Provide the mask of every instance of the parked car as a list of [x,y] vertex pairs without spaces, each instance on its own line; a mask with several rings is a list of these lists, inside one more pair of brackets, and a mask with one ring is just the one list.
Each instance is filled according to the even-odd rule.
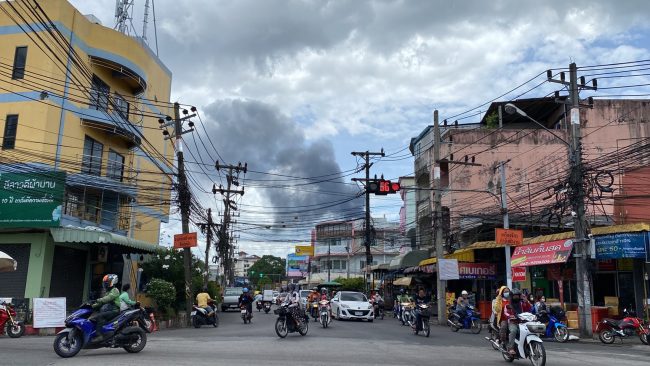
[[339,291],[331,301],[332,311],[336,319],[340,320],[345,319],[354,319],[367,320],[368,322],[372,322],[374,318],[374,313],[372,305],[364,294],[359,292],[345,291]]
[[235,308],[238,309],[239,296],[243,293],[243,287],[232,287],[230,288],[226,288],[223,295],[223,301],[221,305],[222,313],[231,308]]

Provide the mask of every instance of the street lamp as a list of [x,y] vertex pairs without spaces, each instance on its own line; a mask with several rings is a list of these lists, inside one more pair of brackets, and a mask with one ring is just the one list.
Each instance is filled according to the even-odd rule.
[[526,113],[515,105],[511,103],[507,103],[504,107],[506,113],[511,114],[517,114],[521,116],[525,117],[534,123],[538,125],[550,133],[555,137],[571,148],[571,144],[556,134],[551,130],[541,123],[531,117]]

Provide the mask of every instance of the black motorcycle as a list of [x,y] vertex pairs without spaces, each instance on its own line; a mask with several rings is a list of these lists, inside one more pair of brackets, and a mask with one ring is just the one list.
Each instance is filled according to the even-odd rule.
[[214,327],[219,327],[219,320],[216,310],[215,312],[216,307],[213,302],[208,302],[208,305],[213,309],[210,313],[209,311],[203,308],[199,307],[195,304],[193,307],[191,314],[191,323],[195,328],[199,328],[203,325],[211,325]]
[[256,301],[256,307],[259,313],[263,308],[263,306],[262,301]]
[[263,308],[265,313],[268,314],[270,312],[272,304],[271,301],[267,301],[263,302]]
[[[283,304],[273,312],[278,315],[278,319],[276,320],[275,329],[276,333],[280,338],[284,338],[290,333],[298,332],[299,334],[303,336],[307,334],[309,321],[306,314],[300,319],[294,320],[290,313],[288,304]],[[299,306],[297,305],[291,305],[294,306]]]

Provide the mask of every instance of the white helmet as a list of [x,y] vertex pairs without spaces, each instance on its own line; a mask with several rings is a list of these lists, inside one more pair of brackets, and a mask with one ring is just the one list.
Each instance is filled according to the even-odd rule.
[[468,295],[468,292],[465,290],[464,289],[461,293],[461,295]]

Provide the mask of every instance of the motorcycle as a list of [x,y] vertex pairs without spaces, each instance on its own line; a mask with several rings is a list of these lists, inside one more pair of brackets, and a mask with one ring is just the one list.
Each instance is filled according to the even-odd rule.
[[[289,313],[289,304],[283,304],[278,308],[274,312],[278,317],[275,324],[275,329],[276,333],[280,338],[284,338],[290,333],[298,332],[302,336],[306,335],[308,331],[308,326],[309,322],[306,315],[300,319],[294,320],[292,316]],[[296,303],[290,306],[298,306]]]
[[401,303],[400,305],[402,309],[400,321],[401,321],[402,325],[407,325],[411,326],[414,320],[413,315],[413,304],[411,303]]
[[315,301],[309,304],[309,309],[310,315],[314,320],[315,322],[319,321],[319,303]]
[[621,339],[638,335],[643,344],[648,344],[648,335],[650,334],[650,330],[645,325],[642,319],[636,317],[633,311],[628,311],[626,308],[623,312],[624,316],[623,320],[605,319],[598,323],[596,330],[602,343],[611,344],[615,341],[616,337],[622,338]]
[[322,300],[319,302],[320,308],[320,312],[319,321],[323,328],[327,328],[331,322],[330,309],[330,302],[327,300]]
[[16,319],[16,315],[15,306],[10,303],[2,302],[0,305],[0,334],[6,331],[7,335],[12,338],[19,338],[24,334],[25,330],[25,325],[21,322]]
[[544,323],[547,323],[545,332],[544,336],[547,338],[554,338],[557,342],[562,343],[568,341],[569,337],[569,332],[566,325],[561,322],[561,321],[565,320],[565,315],[564,310],[558,307],[553,307],[550,312],[543,310],[539,312],[538,319],[539,320]]
[[501,352],[503,358],[508,362],[512,362],[516,359],[528,359],[533,366],[545,366],[546,360],[546,354],[544,346],[539,334],[543,334],[546,329],[546,325],[538,321],[536,316],[530,313],[523,313],[518,315],[516,320],[518,324],[519,333],[515,341],[515,354],[510,354],[508,350],[500,343],[496,340],[491,339],[491,337],[484,337],[491,342],[493,347]]
[[121,347],[130,353],[138,353],[146,346],[148,329],[145,320],[146,316],[146,310],[140,308],[139,303],[132,309],[121,312],[114,318],[108,321],[102,328],[103,337],[97,337],[96,321],[89,319],[93,312],[92,305],[85,303],[65,320],[65,328],[56,335],[53,346],[56,354],[64,358],[74,357],[82,349],[113,348]]
[[264,311],[267,315],[270,312],[272,303],[269,301],[264,301],[263,304]]
[[259,301],[256,301],[256,307],[259,313],[263,309],[263,305],[261,301],[257,300]]
[[247,308],[245,305],[240,307],[240,311],[244,324],[251,323],[252,315],[252,314]]
[[374,311],[374,318],[381,318],[383,321],[385,314],[384,305],[383,301],[378,302],[372,301],[372,303]]
[[215,328],[219,326],[219,320],[216,309],[217,309],[216,305],[213,301],[208,301],[208,306],[213,310],[210,312],[194,303],[191,315],[191,323],[195,328],[199,328],[203,325],[211,325]]
[[451,312],[448,321],[452,331],[456,332],[460,329],[470,329],[473,334],[479,334],[482,330],[482,324],[480,318],[480,313],[476,311],[474,307],[468,304],[465,309],[466,313],[465,317],[461,320],[459,316],[456,312]]
[[429,322],[431,314],[429,309],[429,305],[425,304],[417,304],[414,311],[416,315],[415,318],[416,320],[418,314],[420,316],[421,324],[421,329],[418,330],[419,323],[418,325],[414,319],[411,326],[413,331],[416,336],[420,331],[424,332],[425,336],[429,338],[430,332],[430,327]]

